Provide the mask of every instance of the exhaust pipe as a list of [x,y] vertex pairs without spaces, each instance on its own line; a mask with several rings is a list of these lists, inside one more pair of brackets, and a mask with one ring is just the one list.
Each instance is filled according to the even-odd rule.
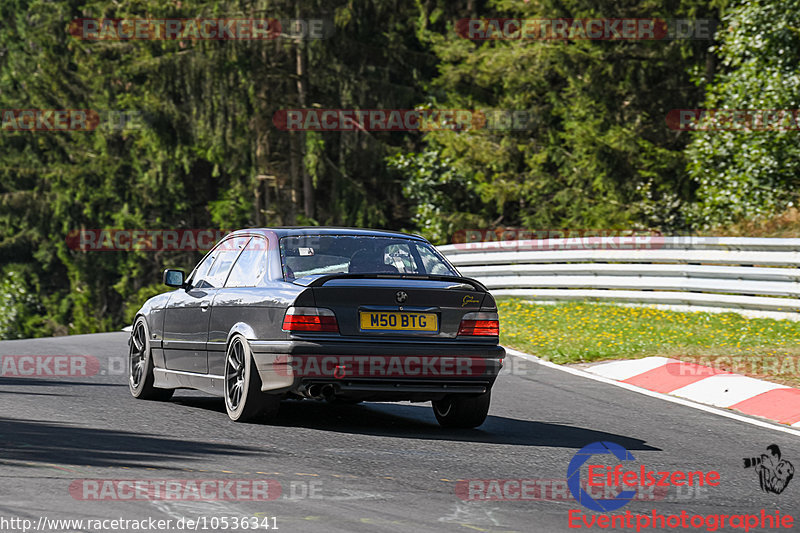
[[321,392],[322,397],[327,401],[331,401],[335,399],[335,389],[333,385],[328,384],[323,386]]
[[334,386],[330,384],[312,384],[306,389],[305,394],[308,397],[317,400],[322,400],[331,401],[335,398],[336,390]]

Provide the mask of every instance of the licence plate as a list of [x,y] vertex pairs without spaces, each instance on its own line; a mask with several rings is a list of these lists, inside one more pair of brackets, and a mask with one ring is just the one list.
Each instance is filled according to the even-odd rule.
[[390,312],[360,312],[360,325],[362,330],[416,331],[438,331],[438,324],[437,315],[432,313]]

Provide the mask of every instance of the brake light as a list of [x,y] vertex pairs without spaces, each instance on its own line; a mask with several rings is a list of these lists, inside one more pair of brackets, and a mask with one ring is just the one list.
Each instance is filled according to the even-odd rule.
[[458,332],[458,336],[499,336],[499,319],[497,313],[482,312],[466,313],[462,318]]
[[331,309],[310,307],[290,307],[287,311],[283,321],[283,331],[308,332],[328,332],[339,333],[338,324],[335,315]]

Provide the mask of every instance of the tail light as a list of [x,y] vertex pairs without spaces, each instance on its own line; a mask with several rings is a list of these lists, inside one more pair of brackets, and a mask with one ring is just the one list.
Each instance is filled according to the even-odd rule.
[[338,324],[335,315],[332,310],[324,308],[308,307],[290,307],[286,312],[283,322],[282,328],[284,331],[305,332],[326,332],[339,333]]
[[458,332],[458,336],[499,336],[499,321],[498,314],[493,312],[474,312],[463,315]]

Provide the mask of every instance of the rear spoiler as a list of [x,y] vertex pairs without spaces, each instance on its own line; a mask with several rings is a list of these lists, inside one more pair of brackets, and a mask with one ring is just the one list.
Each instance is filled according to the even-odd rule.
[[328,274],[307,276],[296,279],[292,282],[298,285],[309,287],[318,287],[322,286],[329,281],[337,279],[403,279],[416,280],[447,281],[462,284],[469,285],[479,292],[488,292],[487,288],[482,284],[474,279],[461,276],[417,274],[385,274],[375,273],[371,274],[367,273],[354,274],[350,273],[339,273],[337,274]]

